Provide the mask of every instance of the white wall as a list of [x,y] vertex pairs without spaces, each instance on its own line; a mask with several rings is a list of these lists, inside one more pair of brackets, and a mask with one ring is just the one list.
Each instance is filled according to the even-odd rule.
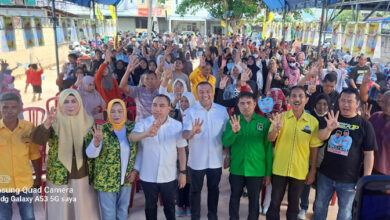
[[117,30],[120,31],[127,31],[134,32],[136,28],[135,18],[134,17],[132,18],[118,17]]

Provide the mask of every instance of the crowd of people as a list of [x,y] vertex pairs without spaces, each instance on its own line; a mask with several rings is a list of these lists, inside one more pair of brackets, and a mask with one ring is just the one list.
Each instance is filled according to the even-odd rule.
[[[145,198],[145,215],[147,220],[157,219],[157,205],[159,197],[164,207],[165,218],[170,220],[187,215],[194,219],[201,219],[201,193],[205,177],[207,183],[207,219],[218,219],[219,185],[223,168],[229,168],[230,197],[229,206],[229,219],[240,219],[239,209],[241,196],[246,195],[249,201],[248,219],[258,219],[261,213],[269,220],[280,219],[280,207],[287,189],[288,198],[287,219],[305,219],[308,210],[310,188],[315,187],[314,220],[327,219],[328,207],[333,194],[337,192],[338,208],[337,219],[344,220],[352,219],[352,209],[357,181],[364,175],[390,175],[390,94],[388,66],[373,62],[363,54],[353,56],[347,51],[337,51],[325,47],[315,48],[295,42],[285,42],[271,37],[266,40],[247,38],[238,35],[182,36],[173,33],[157,36],[149,41],[133,34],[119,33],[112,43],[98,43],[91,67],[78,63],[76,54],[70,54],[56,81],[60,91],[57,106],[51,108],[42,124],[36,127],[22,119],[23,105],[19,91],[13,88],[13,77],[6,61],[1,61],[0,132],[0,155],[1,195],[0,206],[0,219],[12,219],[12,201],[17,202],[22,219],[34,219],[33,202],[29,202],[35,189],[42,185],[39,146],[48,145],[45,192],[46,219],[127,219],[131,189],[139,179]],[[42,91],[40,79],[43,69],[32,63],[27,71],[27,83],[31,83],[39,99]],[[65,202],[72,197],[76,202]],[[30,160],[34,169],[34,177],[30,164]]]

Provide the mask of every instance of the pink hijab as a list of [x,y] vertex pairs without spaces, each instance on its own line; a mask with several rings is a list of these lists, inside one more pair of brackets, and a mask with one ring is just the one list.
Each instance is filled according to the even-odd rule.
[[97,114],[92,114],[93,110],[97,107],[102,106],[100,107],[105,107],[106,105],[105,101],[104,100],[95,88],[92,92],[89,92],[88,89],[89,84],[90,84],[94,82],[94,77],[90,76],[84,76],[84,77],[80,86],[78,89],[80,96],[81,96],[84,108],[88,115],[92,116],[95,120],[96,119],[104,120],[104,117],[102,112],[101,112]]

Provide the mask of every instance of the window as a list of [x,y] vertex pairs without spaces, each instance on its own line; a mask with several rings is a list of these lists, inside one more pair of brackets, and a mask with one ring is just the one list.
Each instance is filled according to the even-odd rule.
[[145,0],[141,0],[141,4],[145,4]]
[[137,17],[136,20],[136,28],[139,29],[143,29],[147,28],[147,18]]

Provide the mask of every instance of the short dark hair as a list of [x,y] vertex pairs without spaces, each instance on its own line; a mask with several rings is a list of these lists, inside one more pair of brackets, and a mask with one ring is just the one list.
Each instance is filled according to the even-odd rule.
[[76,58],[78,58],[76,54],[72,53],[71,53],[67,56],[72,58],[76,60],[78,59]]
[[205,61],[206,66],[207,65],[211,65],[209,66],[213,67],[213,63],[210,61]]
[[200,82],[196,87],[196,91],[197,90],[199,86],[204,85],[209,85],[213,90],[213,87],[210,83],[206,81],[204,81]]
[[95,54],[98,53],[104,54],[103,53],[100,49],[96,49],[95,52]]
[[21,99],[16,93],[8,92],[9,93],[5,93],[0,96],[0,103],[3,103],[5,101],[10,101],[12,100],[17,101],[18,104],[21,104],[22,103]]
[[168,103],[168,105],[171,105],[171,102],[169,97],[163,94],[159,94],[157,95],[152,99],[159,98],[165,98]]
[[357,89],[350,87],[343,89],[339,96],[339,99],[343,93],[348,94],[355,94],[356,101],[358,101],[359,103],[360,99],[360,95]]
[[157,77],[156,73],[150,70],[147,70],[143,73],[145,74],[154,75],[156,77]]
[[300,86],[293,86],[290,90],[290,94],[292,94],[293,90],[302,90],[307,98],[308,96],[304,87]]
[[329,73],[325,76],[323,81],[326,82],[337,82],[337,72],[333,71],[330,73]]
[[242,91],[244,92],[240,92],[238,99],[239,100],[242,98],[249,98],[254,100],[255,101],[257,100],[256,96],[252,93],[247,91]]
[[37,64],[30,64],[32,69],[37,70],[38,68]]
[[210,54],[213,54],[218,55],[218,49],[216,47],[212,46],[208,49],[210,50]]

